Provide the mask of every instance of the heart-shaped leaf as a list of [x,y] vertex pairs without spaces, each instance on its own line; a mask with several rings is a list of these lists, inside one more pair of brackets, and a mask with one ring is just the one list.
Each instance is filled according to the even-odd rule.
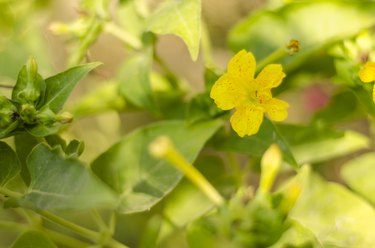
[[193,162],[205,143],[216,131],[223,123],[219,120],[212,120],[214,121],[203,122],[192,125],[189,125],[183,121],[169,121],[157,123],[138,130],[130,134],[123,139],[97,158],[92,164],[92,169],[99,177],[116,191],[121,196],[121,202],[118,208],[118,212],[125,213],[140,212],[150,208],[159,201],[174,188],[182,176],[181,172],[170,165],[166,162],[154,158],[149,154],[148,147],[151,142],[157,137],[163,135],[167,135],[173,142],[177,148],[189,162]]

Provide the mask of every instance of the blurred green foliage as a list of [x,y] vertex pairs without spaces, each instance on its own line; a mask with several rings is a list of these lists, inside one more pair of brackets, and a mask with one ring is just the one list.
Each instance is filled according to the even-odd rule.
[[[330,0],[286,1],[276,0],[262,1],[249,7],[240,1],[182,0],[149,1],[145,0],[83,0],[61,1],[35,0],[0,0],[0,139],[0,201],[4,208],[0,212],[0,247],[116,247],[260,247],[284,248],[331,247],[374,247],[373,229],[374,217],[374,152],[375,104],[372,97],[373,83],[365,84],[358,78],[358,72],[366,62],[375,62],[374,29],[375,1],[346,1]],[[218,65],[226,63],[233,53],[243,49],[253,52],[260,64],[281,63],[287,75],[282,84],[272,92],[290,103],[289,119],[284,123],[274,123],[265,118],[257,134],[241,138],[228,126],[229,112],[218,109],[210,96],[211,87],[225,70]],[[222,204],[211,201],[202,185],[197,187],[184,177],[183,173],[169,163],[149,154],[149,145],[160,136],[168,136],[176,150],[182,155],[181,163],[192,164],[225,200]],[[230,16],[230,6],[241,9],[241,18],[228,30],[220,30],[209,18],[210,11],[219,16],[221,7]],[[209,37],[220,37],[228,43],[222,48]],[[277,145],[281,152],[266,158],[272,145]],[[287,46],[294,39],[297,47],[293,54]],[[266,177],[272,189],[261,188]],[[264,165],[265,161],[278,164],[278,169]],[[190,77],[183,73],[190,70]]]

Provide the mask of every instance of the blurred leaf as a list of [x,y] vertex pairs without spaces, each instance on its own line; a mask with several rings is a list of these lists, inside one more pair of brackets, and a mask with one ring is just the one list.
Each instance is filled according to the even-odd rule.
[[333,125],[331,124],[341,123],[350,120],[353,116],[357,114],[358,106],[358,101],[353,92],[347,91],[343,91],[337,93],[333,95],[330,101],[329,105],[317,112],[313,117],[312,122],[328,124]]
[[[164,205],[164,216],[175,225],[179,227],[183,227],[195,219],[199,218],[205,213],[214,207],[214,204],[194,185],[187,179],[183,179],[168,197],[166,202]],[[203,156],[198,158],[194,164],[214,187],[219,190],[224,187],[229,185],[229,177],[223,162],[220,158],[212,156]]]
[[374,165],[375,157],[375,153],[368,153],[357,157],[351,160],[344,164],[341,173],[342,177],[349,186],[357,192],[359,193],[365,198],[375,205],[375,169]]
[[201,36],[201,0],[181,0],[177,1],[169,0],[162,3],[158,9],[152,14],[147,23],[147,29],[155,33],[163,35],[166,34],[173,34],[179,36],[184,41],[188,48],[191,56],[193,60],[196,60],[198,56]]
[[46,144],[39,144],[33,150],[28,157],[27,162],[31,177],[31,182],[27,194],[19,200],[19,204],[24,207],[35,209],[49,209],[72,210],[94,208],[100,206],[113,206],[116,202],[114,192],[99,180],[78,160],[71,158],[63,158],[61,147],[57,147],[51,150]]
[[47,142],[49,146],[53,148],[57,146],[60,146],[64,151],[66,147],[67,146],[65,140],[58,135],[57,134],[55,135],[51,135],[44,137],[45,141]]
[[66,149],[64,149],[65,154],[70,157],[74,157],[77,158],[83,153],[85,145],[83,141],[73,140],[67,145]]
[[375,211],[370,205],[344,187],[336,183],[327,182],[318,176],[309,172],[307,168],[307,170],[302,170],[305,175],[302,181],[304,182],[302,194],[291,214],[291,218],[296,220],[306,228],[312,231],[318,239],[323,247],[340,247],[344,248],[351,247],[375,247],[375,241],[373,237],[373,231],[375,227]]
[[301,164],[308,163],[315,163],[328,160],[337,157],[341,156],[361,150],[369,147],[369,141],[368,137],[356,132],[348,130],[344,132],[343,136],[337,137],[332,136],[327,138],[304,143],[297,145],[291,147],[292,151],[295,156],[297,161]]
[[158,112],[155,102],[151,87],[150,77],[152,61],[152,50],[150,47],[142,53],[139,53],[127,60],[124,65],[120,70],[120,74],[118,78],[120,82],[120,92],[125,98],[138,107],[143,108],[149,110],[153,112]]
[[16,152],[21,164],[21,172],[20,174],[22,178],[26,185],[30,185],[30,174],[27,167],[26,161],[28,156],[33,148],[38,144],[38,139],[26,132],[24,132],[17,135],[16,134],[14,139],[15,143]]
[[261,157],[271,144],[276,143],[280,148],[283,153],[283,159],[288,163],[294,168],[297,169],[299,166],[294,157],[293,153],[292,153],[288,144],[283,137],[274,124],[265,117],[263,122],[258,133],[254,135],[242,138],[233,132],[232,131],[229,135],[225,134],[218,134],[210,141],[209,145],[218,150],[223,151],[229,151],[241,153],[252,156]]
[[235,52],[244,48],[253,52],[259,60],[264,58],[279,48],[284,47],[290,39],[296,39],[300,41],[301,45],[301,49],[299,53],[292,57],[286,58],[286,61],[294,61],[297,63],[307,57],[312,52],[330,42],[354,35],[359,31],[374,24],[373,13],[375,9],[375,2],[367,2],[364,5],[362,1],[347,1],[329,0],[325,1],[311,1],[291,2],[278,9],[270,11],[262,11],[256,14],[251,15],[246,19],[235,26],[231,31],[229,35],[229,45]]
[[57,248],[57,246],[46,236],[41,232],[37,231],[28,231],[19,236],[16,241],[12,244],[11,248]]
[[139,246],[139,248],[147,248],[156,247],[156,245],[160,228],[162,222],[162,218],[160,216],[156,215],[154,215],[148,222],[145,230],[143,230],[143,234],[142,236],[141,243]]
[[108,111],[114,110],[119,111],[123,111],[127,107],[128,107],[124,97],[121,96],[119,90],[119,84],[116,82],[105,82],[97,88],[90,92],[86,95],[82,96],[78,100],[72,107],[72,111],[75,117],[80,117],[97,114]]
[[49,126],[47,126],[42,124],[32,125],[25,125],[25,128],[27,132],[36,137],[40,137],[49,136],[54,134],[57,133],[61,126],[61,124],[57,122]]
[[6,183],[15,177],[19,174],[21,170],[21,166],[17,156],[15,152],[13,151],[11,147],[4,142],[0,141],[0,185],[1,187],[6,185]]
[[93,162],[91,167],[95,173],[105,182],[121,195],[121,202],[118,208],[119,213],[130,213],[143,211],[149,209],[173,189],[181,178],[183,174],[166,162],[154,158],[149,154],[148,149],[149,144],[157,137],[161,135],[166,135],[171,138],[176,147],[188,161],[193,162],[205,143],[216,131],[223,123],[218,120],[205,122],[189,125],[182,121],[169,121],[157,123],[138,130],[130,134],[101,155]]
[[318,241],[314,234],[308,229],[295,220],[292,220],[290,224],[291,224],[289,228],[285,232],[279,241],[275,244],[270,247],[271,248],[287,248],[285,247],[292,248],[322,248],[322,246]]
[[46,84],[46,90],[45,101],[43,105],[48,107],[55,113],[59,112],[62,108],[65,102],[74,88],[78,82],[80,80],[90,71],[96,67],[101,64],[96,62],[92,63],[76,66],[58,74],[48,78],[45,80]]
[[209,93],[202,93],[194,96],[189,103],[187,113],[187,120],[189,123],[193,123],[199,121],[211,119],[216,116],[220,114],[225,113],[224,112],[217,108],[213,100],[209,98]]

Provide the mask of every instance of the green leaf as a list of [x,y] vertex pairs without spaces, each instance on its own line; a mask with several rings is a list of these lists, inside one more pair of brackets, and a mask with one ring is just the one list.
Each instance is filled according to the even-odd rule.
[[122,95],[132,103],[138,107],[143,108],[149,110],[153,112],[157,112],[156,106],[151,88],[151,84],[150,77],[152,61],[152,49],[148,48],[145,52],[137,54],[126,61],[123,67],[120,69],[120,73],[118,78],[121,83],[120,86],[120,91]]
[[313,122],[320,124],[324,123],[325,124],[332,124],[341,123],[352,119],[354,116],[358,114],[359,105],[357,99],[353,93],[349,91],[343,91],[337,93],[333,95],[330,101],[329,105],[324,108],[316,113],[313,118]]
[[16,241],[12,244],[11,248],[57,248],[57,246],[46,236],[42,233],[38,231],[28,231],[19,236]]
[[14,139],[15,143],[16,152],[20,161],[21,165],[21,172],[20,174],[22,178],[26,185],[30,185],[30,174],[27,167],[26,161],[28,156],[34,147],[38,144],[38,140],[33,136],[26,132],[24,132],[17,135],[16,135]]
[[161,135],[166,135],[171,138],[176,147],[189,162],[193,162],[205,143],[216,131],[223,123],[219,120],[213,120],[215,121],[203,122],[193,125],[188,125],[182,121],[169,121],[157,123],[138,130],[130,134],[101,155],[93,162],[91,167],[95,173],[121,196],[121,202],[118,208],[118,212],[125,213],[139,212],[149,209],[173,189],[182,176],[182,173],[166,162],[154,158],[149,154],[148,149],[149,144],[157,137]]
[[24,207],[35,209],[49,209],[72,210],[94,208],[100,206],[113,206],[115,203],[115,197],[113,192],[94,175],[79,161],[73,158],[65,158],[62,154],[61,148],[57,147],[51,150],[48,146],[42,143],[36,146],[30,154],[27,160],[28,167],[31,177],[31,182],[27,194],[19,200],[19,204]]
[[312,173],[306,168],[302,168],[302,175],[304,175],[301,181],[304,183],[301,195],[290,215],[291,218],[296,220],[306,228],[313,232],[319,240],[323,247],[375,247],[375,241],[373,237],[373,231],[375,227],[375,211],[371,205],[351,192],[345,187],[336,183],[327,182],[318,176]]
[[349,186],[357,192],[359,193],[365,198],[375,205],[375,173],[374,169],[375,153],[367,153],[349,161],[343,165],[341,172],[342,177]]
[[57,122],[53,124],[48,126],[42,124],[32,125],[25,125],[25,128],[27,132],[36,137],[42,137],[51,135],[57,133],[61,126],[61,125],[62,124]]
[[55,113],[59,112],[62,108],[65,102],[74,88],[78,82],[80,80],[90,71],[96,67],[101,64],[96,62],[77,66],[71,68],[65,71],[53,76],[46,79],[46,87],[45,100],[43,105],[48,107]]
[[17,156],[15,152],[13,151],[11,147],[4,142],[0,141],[0,184],[1,188],[3,186],[9,181],[15,177],[19,174],[21,170],[21,166]]
[[188,48],[191,56],[193,60],[196,60],[198,56],[201,34],[201,0],[178,0],[180,1],[171,0],[163,2],[160,6],[153,14],[148,21],[147,29],[155,33],[163,35],[166,34],[173,34],[180,37],[184,41]]
[[242,138],[233,132],[229,134],[217,135],[210,141],[209,145],[216,149],[223,151],[229,151],[236,152],[252,156],[261,157],[271,144],[275,143],[279,146],[283,153],[283,159],[288,163],[294,168],[297,169],[299,166],[295,159],[293,154],[290,149],[289,145],[273,123],[266,118],[265,117],[263,122],[258,133],[254,135]]
[[299,40],[302,48],[299,53],[292,57],[287,58],[288,61],[294,61],[298,62],[298,58],[305,58],[312,52],[330,42],[354,35],[361,30],[369,27],[375,23],[373,16],[375,6],[375,2],[367,2],[364,4],[360,1],[348,1],[329,0],[325,1],[309,1],[291,2],[275,10],[268,10],[253,14],[235,26],[231,31],[229,35],[229,45],[235,52],[244,48],[253,52],[258,59],[264,58],[276,50],[283,47],[291,38]]
[[365,148],[368,148],[370,143],[368,137],[356,132],[348,130],[344,132],[343,136],[337,137],[328,137],[322,140],[316,140],[313,142],[309,142],[297,145],[292,147],[293,153],[300,164],[307,163],[314,163],[324,161],[358,151]]

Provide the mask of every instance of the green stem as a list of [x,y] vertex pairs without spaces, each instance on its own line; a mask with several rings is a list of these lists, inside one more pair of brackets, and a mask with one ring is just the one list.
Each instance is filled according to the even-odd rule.
[[97,210],[93,210],[92,209],[91,214],[94,220],[99,228],[99,230],[104,231],[110,230],[109,229],[107,225],[103,220],[101,216]]
[[289,54],[288,53],[284,46],[275,51],[271,54],[259,62],[256,69],[256,73],[257,73],[261,70],[267,65],[276,61],[284,57]]
[[7,85],[0,84],[0,88],[2,88],[13,89],[14,87],[15,86]]
[[65,235],[48,229],[46,228],[40,228],[38,229],[42,231],[45,233],[54,241],[62,245],[67,246],[74,248],[88,247],[90,244],[71,237]]
[[[96,232],[78,225],[46,211],[38,210],[35,211],[42,216],[50,221],[55,223],[68,229],[73,231],[78,234],[96,243],[102,238],[102,237],[101,233]],[[110,239],[105,243],[112,246],[110,247],[119,248],[126,248],[128,247],[119,242],[113,239]]]
[[75,232],[83,237],[84,237],[95,242],[100,238],[100,235],[96,232],[83,227],[71,222],[64,219],[49,212],[41,210],[36,210],[36,214],[37,213],[50,221],[60,225]]
[[166,77],[170,79],[169,82],[170,80],[171,85],[174,89],[178,89],[178,85],[177,81],[178,81],[177,77],[175,75],[166,64],[160,57],[157,53],[155,48],[154,51],[153,56],[155,61],[161,68],[164,72]]
[[0,193],[4,195],[5,196],[7,196],[18,199],[22,197],[23,196],[22,194],[8,189],[3,187],[0,187]]
[[29,229],[30,227],[28,225],[24,224],[22,224],[10,221],[6,221],[0,220],[0,229],[14,230],[19,231],[25,231]]
[[125,31],[114,23],[112,22],[110,22],[105,25],[105,31],[113,35],[134,49],[139,49],[142,47],[142,43],[141,42],[138,38],[131,34]]
[[154,141],[150,146],[150,152],[156,157],[164,159],[184,173],[187,178],[194,184],[214,203],[218,206],[223,205],[224,201],[223,197],[219,193],[196,168],[187,161],[175,147],[171,140],[165,136],[161,136]]
[[211,41],[209,33],[206,22],[204,21],[201,22],[202,26],[201,45],[202,52],[206,67],[213,67],[214,63],[213,62],[211,45]]

